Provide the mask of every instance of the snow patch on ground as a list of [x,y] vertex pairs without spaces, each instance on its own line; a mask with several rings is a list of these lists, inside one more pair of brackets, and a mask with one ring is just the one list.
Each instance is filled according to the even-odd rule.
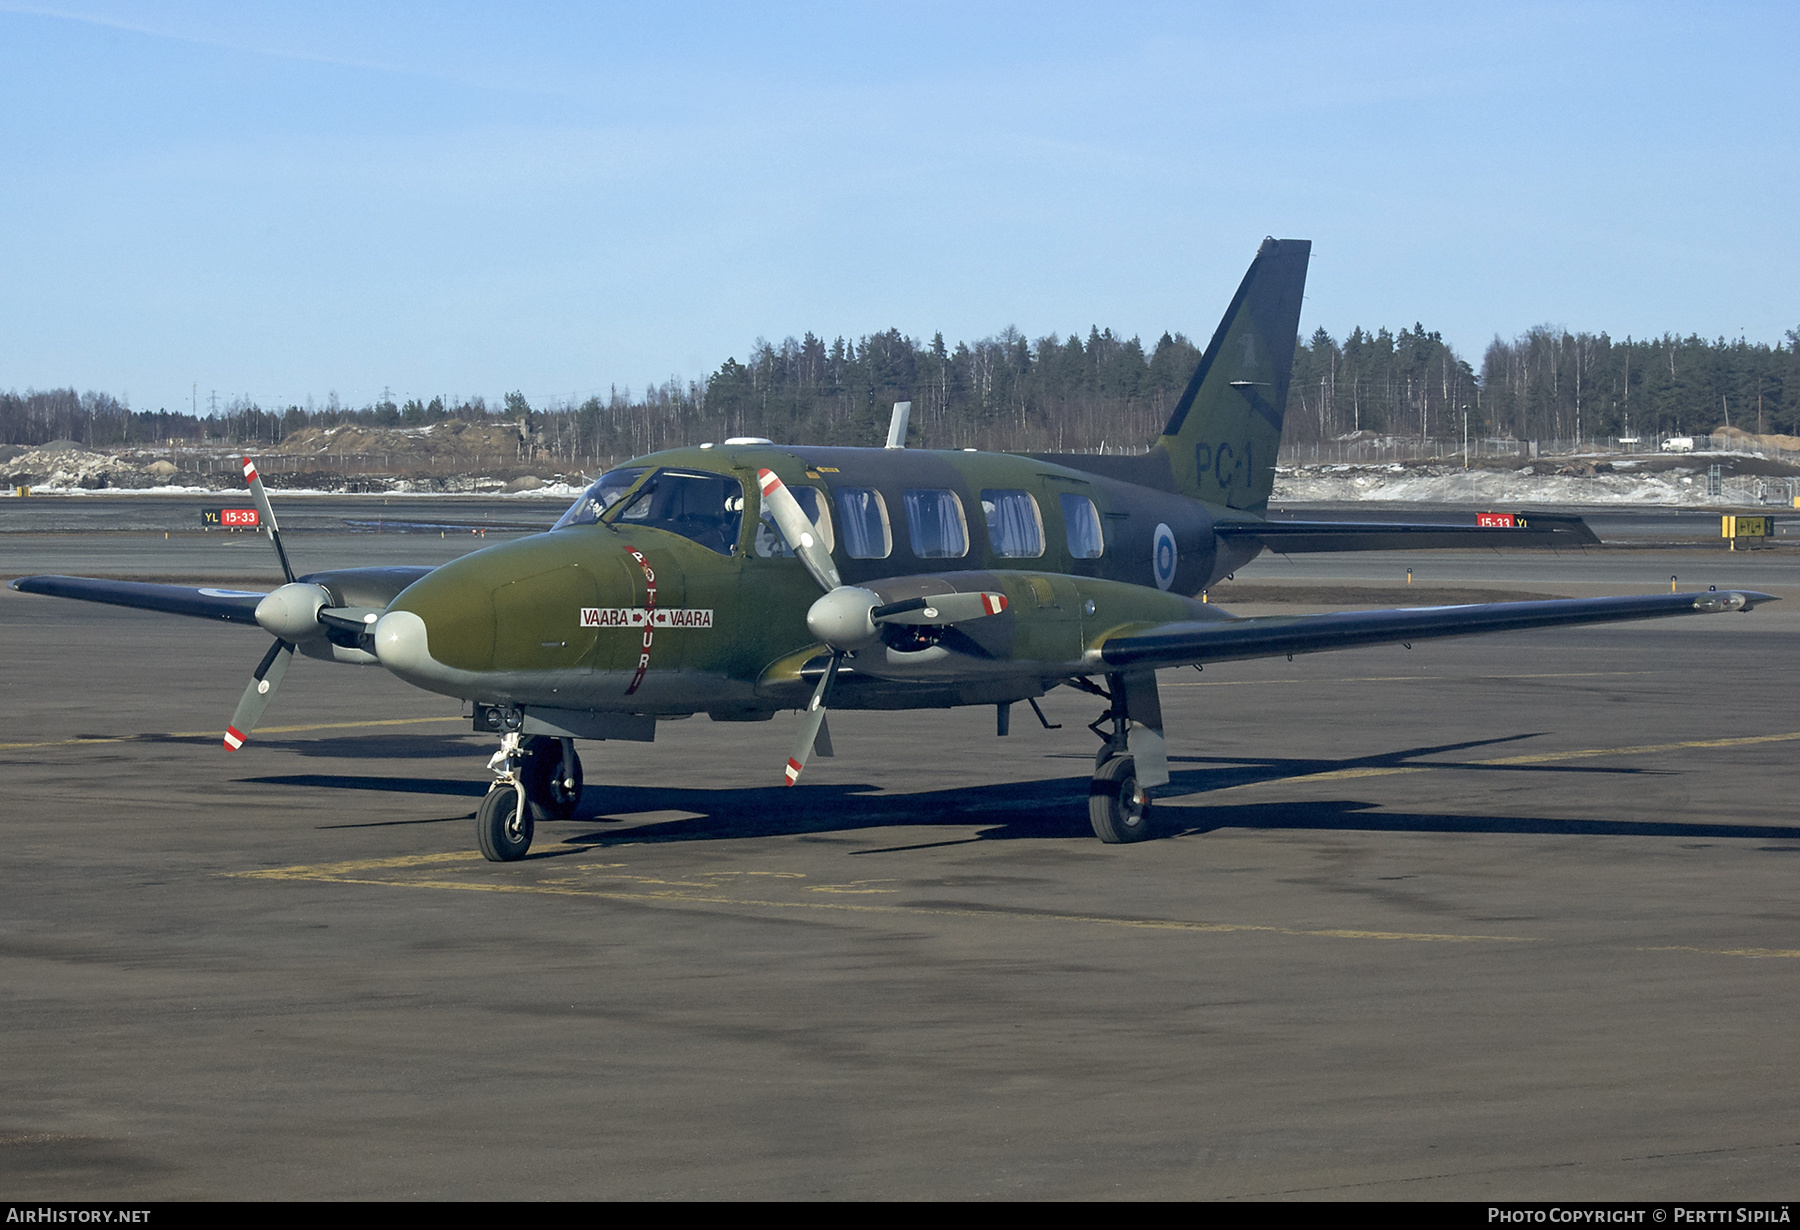
[[1348,503],[1367,501],[1501,506],[1626,505],[1740,506],[1756,502],[1754,489],[1740,479],[1727,479],[1720,496],[1707,496],[1705,478],[1673,471],[1649,474],[1620,471],[1587,477],[1530,474],[1526,472],[1432,467],[1334,465],[1278,468],[1272,499],[1286,503]]

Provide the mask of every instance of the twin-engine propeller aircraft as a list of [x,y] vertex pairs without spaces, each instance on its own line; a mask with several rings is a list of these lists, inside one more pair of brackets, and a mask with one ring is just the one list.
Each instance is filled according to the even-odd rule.
[[647,455],[602,475],[548,532],[486,548],[438,568],[355,568],[295,576],[261,480],[247,458],[244,473],[288,582],[268,594],[49,576],[16,579],[14,589],[262,626],[273,638],[225,733],[226,748],[242,748],[295,655],[382,666],[412,685],[471,701],[476,729],[499,735],[494,785],[476,812],[479,847],[493,861],[522,858],[538,821],[571,817],[583,793],[575,740],[652,740],[658,720],[704,712],[716,721],[761,721],[786,708],[805,711],[785,772],[791,786],[814,752],[830,755],[827,708],[896,709],[995,704],[1002,735],[1012,706],[1061,685],[1103,701],[1089,811],[1094,833],[1112,843],[1150,835],[1150,791],[1169,780],[1155,669],[1495,631],[1743,610],[1771,596],[1717,591],[1238,619],[1198,596],[1261,552],[1597,543],[1579,517],[1491,516],[1489,526],[1267,520],[1310,242],[1267,239],[1262,245],[1160,438],[1141,456],[1022,455],[904,449],[904,403],[884,449],[788,447],[750,438]]

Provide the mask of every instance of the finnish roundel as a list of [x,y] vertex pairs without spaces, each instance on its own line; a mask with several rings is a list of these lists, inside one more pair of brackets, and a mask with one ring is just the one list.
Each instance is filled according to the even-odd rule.
[[1165,591],[1169,589],[1174,579],[1178,561],[1178,555],[1175,538],[1169,526],[1160,522],[1155,528],[1153,540],[1153,571],[1158,588]]

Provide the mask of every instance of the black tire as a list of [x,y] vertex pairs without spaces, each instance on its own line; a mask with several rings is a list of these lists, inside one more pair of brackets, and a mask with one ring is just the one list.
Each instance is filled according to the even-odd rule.
[[1137,784],[1134,760],[1130,755],[1120,755],[1109,758],[1097,768],[1090,789],[1089,808],[1090,822],[1096,836],[1109,845],[1140,841],[1152,836],[1151,799]]
[[515,861],[524,857],[529,849],[533,835],[533,824],[528,806],[522,822],[517,822],[517,791],[511,784],[499,783],[484,797],[476,812],[476,830],[479,848],[488,861]]
[[560,739],[534,736],[525,741],[523,764],[523,777],[532,820],[536,822],[562,821],[572,818],[580,802],[583,786],[582,769],[579,756],[571,753],[572,787],[565,787],[562,770],[562,752]]

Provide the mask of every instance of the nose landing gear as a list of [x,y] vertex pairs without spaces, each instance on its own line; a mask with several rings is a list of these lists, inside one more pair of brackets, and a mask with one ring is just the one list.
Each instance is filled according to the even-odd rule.
[[582,793],[582,769],[571,739],[524,737],[515,731],[504,734],[500,747],[487,765],[497,778],[475,813],[477,840],[483,856],[491,861],[516,861],[528,853],[537,820],[563,820],[572,818]]

